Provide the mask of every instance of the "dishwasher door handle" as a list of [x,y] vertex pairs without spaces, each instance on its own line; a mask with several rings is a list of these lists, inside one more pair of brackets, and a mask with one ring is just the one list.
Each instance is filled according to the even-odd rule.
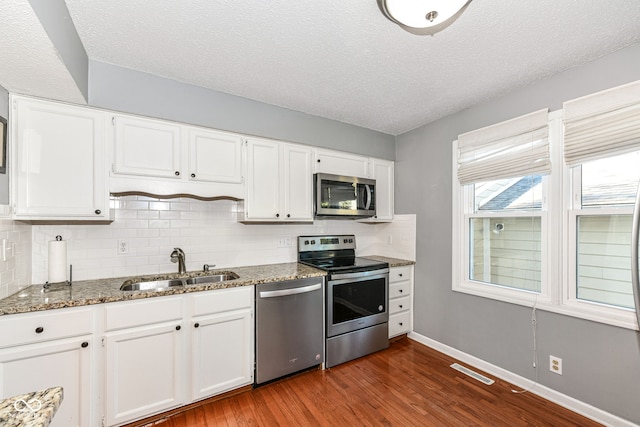
[[302,287],[285,289],[280,290],[268,291],[263,291],[259,292],[260,298],[268,298],[285,296],[298,294],[310,292],[321,289],[323,284],[320,283],[316,284]]

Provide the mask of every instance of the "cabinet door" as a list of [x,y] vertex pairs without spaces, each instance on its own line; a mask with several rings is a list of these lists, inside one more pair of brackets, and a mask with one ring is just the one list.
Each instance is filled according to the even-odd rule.
[[72,339],[52,341],[45,343],[15,347],[0,351],[0,400],[21,394],[58,386],[63,386],[64,398],[50,426],[55,427],[83,427],[97,424],[91,421],[92,404],[91,379],[91,352],[92,342],[90,337],[82,337]]
[[313,221],[313,195],[312,152],[311,148],[307,147],[289,144],[283,144],[283,163],[282,168],[283,176],[282,180],[284,187],[284,220],[301,221]]
[[187,134],[189,150],[189,168],[188,172],[190,180],[227,183],[242,183],[242,147],[243,139],[237,135],[197,128],[189,128]]
[[129,116],[115,115],[112,120],[115,127],[114,158],[113,173],[122,174],[174,178],[181,178],[183,172],[181,168],[181,129],[179,125],[162,121]]
[[338,151],[317,149],[315,150],[316,168],[316,173],[325,173],[346,176],[352,176],[365,178],[369,178],[369,159],[365,157]]
[[389,221],[393,220],[394,212],[394,162],[378,159],[373,159],[372,164],[373,177],[376,181],[376,215],[372,220],[385,221]]
[[247,143],[247,189],[245,219],[251,220],[274,221],[279,221],[282,215],[280,203],[280,156],[279,152],[280,146],[279,142],[257,139],[249,139]]
[[185,372],[183,353],[183,331],[177,330],[179,326],[170,322],[162,325],[157,325],[110,333],[105,336],[106,358],[105,374],[106,382],[105,395],[107,425],[120,424],[179,406],[184,402],[183,376]]
[[14,155],[14,213],[17,219],[38,218],[49,218],[54,219],[75,218],[105,220],[109,215],[108,192],[106,184],[104,126],[105,114],[92,109],[20,97],[13,97],[15,107],[13,149]]
[[253,371],[252,360],[252,323],[251,308],[230,312],[194,318],[193,323],[192,346],[192,400],[198,400],[242,386],[251,384]]

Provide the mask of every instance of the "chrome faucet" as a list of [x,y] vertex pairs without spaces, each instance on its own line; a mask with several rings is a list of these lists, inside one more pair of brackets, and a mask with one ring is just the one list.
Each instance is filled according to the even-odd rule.
[[185,260],[185,254],[183,250],[179,248],[174,248],[173,252],[171,253],[170,258],[172,263],[178,262],[178,273],[182,274],[186,273]]

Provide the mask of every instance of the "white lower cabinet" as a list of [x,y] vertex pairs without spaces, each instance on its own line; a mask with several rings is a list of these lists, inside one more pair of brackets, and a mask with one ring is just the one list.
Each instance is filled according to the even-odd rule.
[[193,295],[191,386],[191,400],[195,401],[253,383],[253,287],[248,286]]
[[106,358],[106,388],[106,425],[117,425],[176,407],[184,403],[182,380],[185,368],[184,361],[181,325],[173,321],[161,325],[136,328],[108,334],[105,338]]
[[109,304],[104,307],[104,350],[105,372],[104,380],[105,426],[121,425],[252,383],[253,377],[253,286],[245,286],[169,297],[151,298],[127,302]]
[[389,282],[389,338],[410,332],[412,329],[412,312],[413,274],[414,266],[408,266],[394,267],[390,269]]
[[91,332],[91,310],[83,309],[52,310],[46,314],[24,314],[5,316],[0,320],[0,348],[0,369],[0,400],[17,395],[59,386],[63,386],[64,398],[50,427],[80,427],[98,425],[97,419],[94,412],[96,396],[92,382],[96,379],[93,361],[94,341]]

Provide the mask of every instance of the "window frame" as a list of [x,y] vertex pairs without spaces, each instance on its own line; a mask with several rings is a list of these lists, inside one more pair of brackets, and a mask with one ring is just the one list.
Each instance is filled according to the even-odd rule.
[[[452,251],[452,291],[459,292],[543,310],[630,329],[638,329],[634,310],[576,298],[577,262],[577,215],[629,214],[634,209],[625,207],[576,209],[576,202],[581,203],[580,167],[571,168],[565,164],[563,154],[563,132],[562,109],[548,114],[550,158],[554,167],[549,175],[543,177],[543,195],[542,210],[537,212],[528,211],[498,212],[484,212],[477,214],[473,212],[474,205],[472,184],[464,186],[459,183],[457,176],[457,141],[453,141],[453,183],[452,206],[453,210]],[[541,288],[540,293],[470,280],[470,243],[470,217],[486,217],[537,216],[541,216]]]

